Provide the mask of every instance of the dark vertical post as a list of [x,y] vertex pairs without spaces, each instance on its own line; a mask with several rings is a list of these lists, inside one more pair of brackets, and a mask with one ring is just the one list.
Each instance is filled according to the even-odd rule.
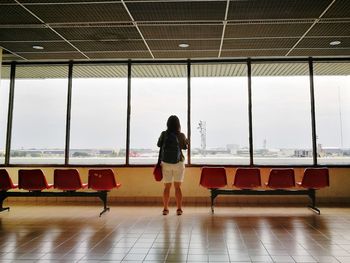
[[129,59],[128,64],[128,76],[127,89],[127,119],[126,138],[126,165],[129,165],[130,139],[130,125],[131,107],[131,66],[131,62]]
[[191,162],[191,64],[189,59],[187,62],[187,136],[190,143],[189,142],[187,153],[188,163],[190,166]]
[[71,108],[72,92],[72,88],[73,68],[73,62],[71,62],[69,63],[68,72],[68,84],[67,101],[67,105],[66,124],[66,132],[65,151],[65,165],[69,165],[69,161],[70,143],[70,134],[71,114]]
[[252,118],[252,93],[251,76],[252,72],[251,71],[251,61],[249,58],[247,62],[248,78],[248,104],[249,130],[249,144],[250,162],[250,166],[252,166],[254,165],[253,152],[254,152],[253,145],[253,137]]
[[315,103],[314,84],[313,64],[312,58],[310,56],[309,61],[309,67],[310,85],[310,89],[311,109],[311,114],[312,134],[312,140],[313,160],[313,165],[316,166],[317,166],[317,138],[316,129],[315,110]]
[[8,110],[7,127],[6,141],[5,156],[5,165],[7,166],[9,165],[10,157],[11,144],[12,130],[13,113],[14,99],[15,76],[16,72],[16,62],[12,62],[11,64],[10,75],[10,81],[9,100]]

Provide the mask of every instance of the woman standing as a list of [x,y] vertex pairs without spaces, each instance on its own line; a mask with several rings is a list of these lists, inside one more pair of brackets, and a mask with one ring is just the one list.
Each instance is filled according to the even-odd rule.
[[184,179],[185,166],[184,161],[185,159],[181,149],[187,149],[188,141],[183,133],[181,133],[181,129],[180,122],[178,116],[173,115],[168,118],[167,125],[167,130],[162,132],[158,141],[157,146],[161,148],[161,161],[164,184],[163,201],[164,208],[163,211],[163,215],[168,215],[169,212],[168,205],[170,197],[170,189],[173,182],[174,182],[176,202],[177,206],[177,215],[182,215],[182,197],[181,184]]

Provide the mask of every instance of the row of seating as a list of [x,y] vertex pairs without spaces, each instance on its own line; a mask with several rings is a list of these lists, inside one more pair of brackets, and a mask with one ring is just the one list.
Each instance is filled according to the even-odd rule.
[[[271,169],[270,172],[268,181],[264,185],[272,189],[289,189],[298,186],[308,189],[318,189],[330,186],[329,185],[329,173],[328,168],[308,168],[304,170],[302,181],[296,183],[294,169]],[[233,186],[242,189],[254,189],[262,187],[260,169],[256,168],[238,168],[235,173]],[[212,189],[226,187],[227,185],[227,179],[225,167],[203,167],[201,173],[200,185],[207,188]]]
[[21,170],[18,171],[18,184],[13,184],[13,183],[8,173],[5,169],[0,169],[0,191],[7,191],[11,189],[22,189],[30,191],[40,191],[52,188],[65,191],[75,191],[88,188],[98,191],[109,191],[115,188],[119,188],[122,184],[117,183],[113,172],[111,169],[91,169],[88,173],[88,183],[82,183],[79,173],[76,169],[58,169],[54,170],[54,184],[48,184],[45,176],[41,169]]
[[256,168],[238,168],[235,173],[233,185],[236,189],[222,189],[227,186],[227,179],[225,167],[203,167],[201,172],[200,185],[210,190],[211,192],[211,209],[213,214],[215,198],[219,195],[306,195],[310,198],[311,203],[308,207],[319,214],[320,214],[320,210],[316,207],[316,190],[329,186],[329,172],[327,168],[308,168],[304,170],[303,176],[300,182],[295,182],[295,174],[293,169],[272,169],[270,170],[268,182],[265,183],[263,189],[261,181],[260,169]]
[[[116,182],[113,170],[109,169],[91,169],[88,173],[88,183],[82,183],[79,173],[76,169],[58,169],[54,170],[54,184],[48,184],[44,173],[39,169],[34,169],[18,170],[18,184],[13,184],[13,183],[8,173],[5,169],[0,169],[0,212],[11,209],[8,207],[3,207],[4,200],[9,197],[99,197],[103,203],[104,208],[100,215],[110,210],[107,206],[107,193],[114,188],[118,188],[122,185]],[[42,191],[53,188],[62,191]],[[77,191],[88,188],[95,191]],[[15,189],[23,189],[29,191],[12,191]]]

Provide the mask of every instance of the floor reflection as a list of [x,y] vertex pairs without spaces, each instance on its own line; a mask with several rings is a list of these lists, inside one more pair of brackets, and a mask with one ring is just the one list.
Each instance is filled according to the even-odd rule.
[[182,216],[176,216],[174,211],[167,216],[162,216],[160,207],[112,207],[111,212],[99,219],[95,206],[27,206],[13,205],[10,212],[0,213],[0,262],[98,262],[102,261],[125,262],[285,262],[350,262],[350,208],[323,208],[321,217],[304,208],[230,207],[218,207],[214,215],[210,213],[208,207],[186,207]]

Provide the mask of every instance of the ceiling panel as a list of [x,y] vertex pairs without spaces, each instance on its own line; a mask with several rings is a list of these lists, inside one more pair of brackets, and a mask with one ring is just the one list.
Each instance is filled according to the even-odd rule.
[[152,52],[156,59],[157,58],[177,58],[181,59],[194,58],[210,58],[217,57],[218,55],[218,51],[177,51],[179,52],[171,51],[152,51]]
[[33,78],[37,79],[54,78],[63,78],[67,79],[68,77],[68,64],[62,65],[27,65],[24,64],[16,66],[16,78]]
[[335,56],[350,56],[350,48],[346,48],[344,49],[295,49],[288,55],[291,56]]
[[[344,37],[335,39],[333,38],[305,38],[295,47],[298,48],[326,48],[331,49],[346,48],[350,48],[350,36],[348,37]],[[342,43],[336,46],[331,46],[330,43],[331,42],[335,40],[339,40]]]
[[232,23],[227,24],[225,31],[225,38],[237,38],[260,37],[299,37],[303,35],[312,24],[313,23],[307,22],[293,23],[269,23],[265,24],[261,23],[232,24]]
[[231,64],[233,63],[218,63],[216,64],[192,64],[191,67],[191,77],[222,77],[243,76],[247,76],[247,64],[243,63]]
[[200,20],[204,21],[213,20],[223,20],[225,16],[226,5],[226,1],[187,1],[173,2],[169,1],[161,2],[138,2],[128,2],[127,6],[133,17],[137,21],[191,21]]
[[208,39],[215,38],[219,39],[222,35],[223,25],[219,24],[205,25],[173,25],[167,25],[163,26],[159,25],[138,25],[143,35],[147,39]]
[[221,57],[235,57],[233,58],[242,57],[268,57],[272,56],[276,57],[283,56],[290,50],[288,49],[282,49],[280,50],[223,50],[221,53]]
[[350,21],[346,21],[340,22],[342,21],[337,22],[333,21],[328,23],[324,22],[318,23],[308,32],[307,36],[350,36]]
[[335,2],[326,13],[325,12],[324,18],[350,18],[350,1],[348,0],[336,0]]
[[46,28],[0,28],[0,41],[32,41],[53,40],[62,40],[58,35],[51,30]]
[[350,67],[349,62],[345,63],[337,62],[325,62],[319,63],[321,62],[317,62],[312,65],[314,65],[313,67],[314,75],[345,75],[349,76],[350,74]]
[[113,2],[120,2],[120,0],[20,0],[18,1],[24,4],[29,4],[44,3],[48,4],[49,3],[74,3],[97,2],[108,2],[106,1]]
[[138,40],[134,41],[72,41],[72,42],[79,50],[84,51],[143,51],[141,50],[147,51],[147,48],[143,40]]
[[[168,50],[181,51],[179,52],[190,50],[219,50],[221,41],[219,39],[217,40],[189,40],[181,41],[175,40],[177,41],[167,40],[148,40],[147,42],[151,50]],[[186,43],[190,45],[188,48],[183,48],[179,47],[180,42],[181,43]]]
[[331,2],[331,0],[264,0],[260,0],[238,1],[234,0],[230,2],[228,17],[229,20],[238,20],[261,19],[290,19],[313,18],[318,18],[325,9]]
[[101,22],[124,21],[130,21],[130,18],[122,4],[118,2],[104,2],[99,4],[63,4],[55,5],[57,4],[43,5],[26,5],[26,7],[39,17],[46,23],[61,23],[84,22]]
[[138,58],[144,58],[151,59],[152,57],[148,51],[137,51],[133,52],[86,52],[86,55],[90,57],[88,58],[95,59],[119,59]]
[[131,26],[123,27],[114,27],[116,26],[108,27],[104,27],[93,26],[89,27],[54,27],[54,29],[64,37],[69,40],[104,40],[109,39],[118,40],[137,39],[141,39],[140,35],[135,27]]
[[40,24],[41,22],[27,11],[19,5],[1,5],[0,8],[0,25],[9,24]]
[[47,53],[44,52],[40,53],[17,53],[26,59],[31,60],[62,60],[81,59],[87,59],[81,53],[77,52],[53,52]]
[[[0,46],[4,46],[3,47],[12,51],[16,53],[21,52],[37,52],[37,53],[54,51],[58,52],[65,51],[76,51],[73,47],[66,42],[62,41],[58,42],[14,42],[10,43],[6,42],[1,42],[0,40]],[[36,45],[44,47],[44,50],[37,50],[33,49],[33,45]]]
[[79,65],[74,65],[73,70],[73,78],[126,78],[128,73],[127,70],[127,65],[115,65],[107,64],[109,65],[97,64],[95,65],[91,64],[87,65],[83,64],[81,65],[77,64]]
[[132,78],[139,78],[137,77],[143,78],[145,77],[150,78],[154,77],[158,78],[163,77],[187,77],[187,69],[186,64],[144,64],[140,65],[136,64],[133,64],[132,69]]
[[223,49],[275,49],[279,49],[292,48],[295,43],[296,43],[298,39],[288,38],[284,39],[280,38],[276,39],[241,39],[227,40],[225,39],[223,43]]
[[292,63],[288,62],[290,63],[252,63],[252,76],[283,76],[304,75],[309,75],[309,67],[308,63]]
[[10,79],[10,75],[11,67],[9,66],[1,66],[0,79]]

